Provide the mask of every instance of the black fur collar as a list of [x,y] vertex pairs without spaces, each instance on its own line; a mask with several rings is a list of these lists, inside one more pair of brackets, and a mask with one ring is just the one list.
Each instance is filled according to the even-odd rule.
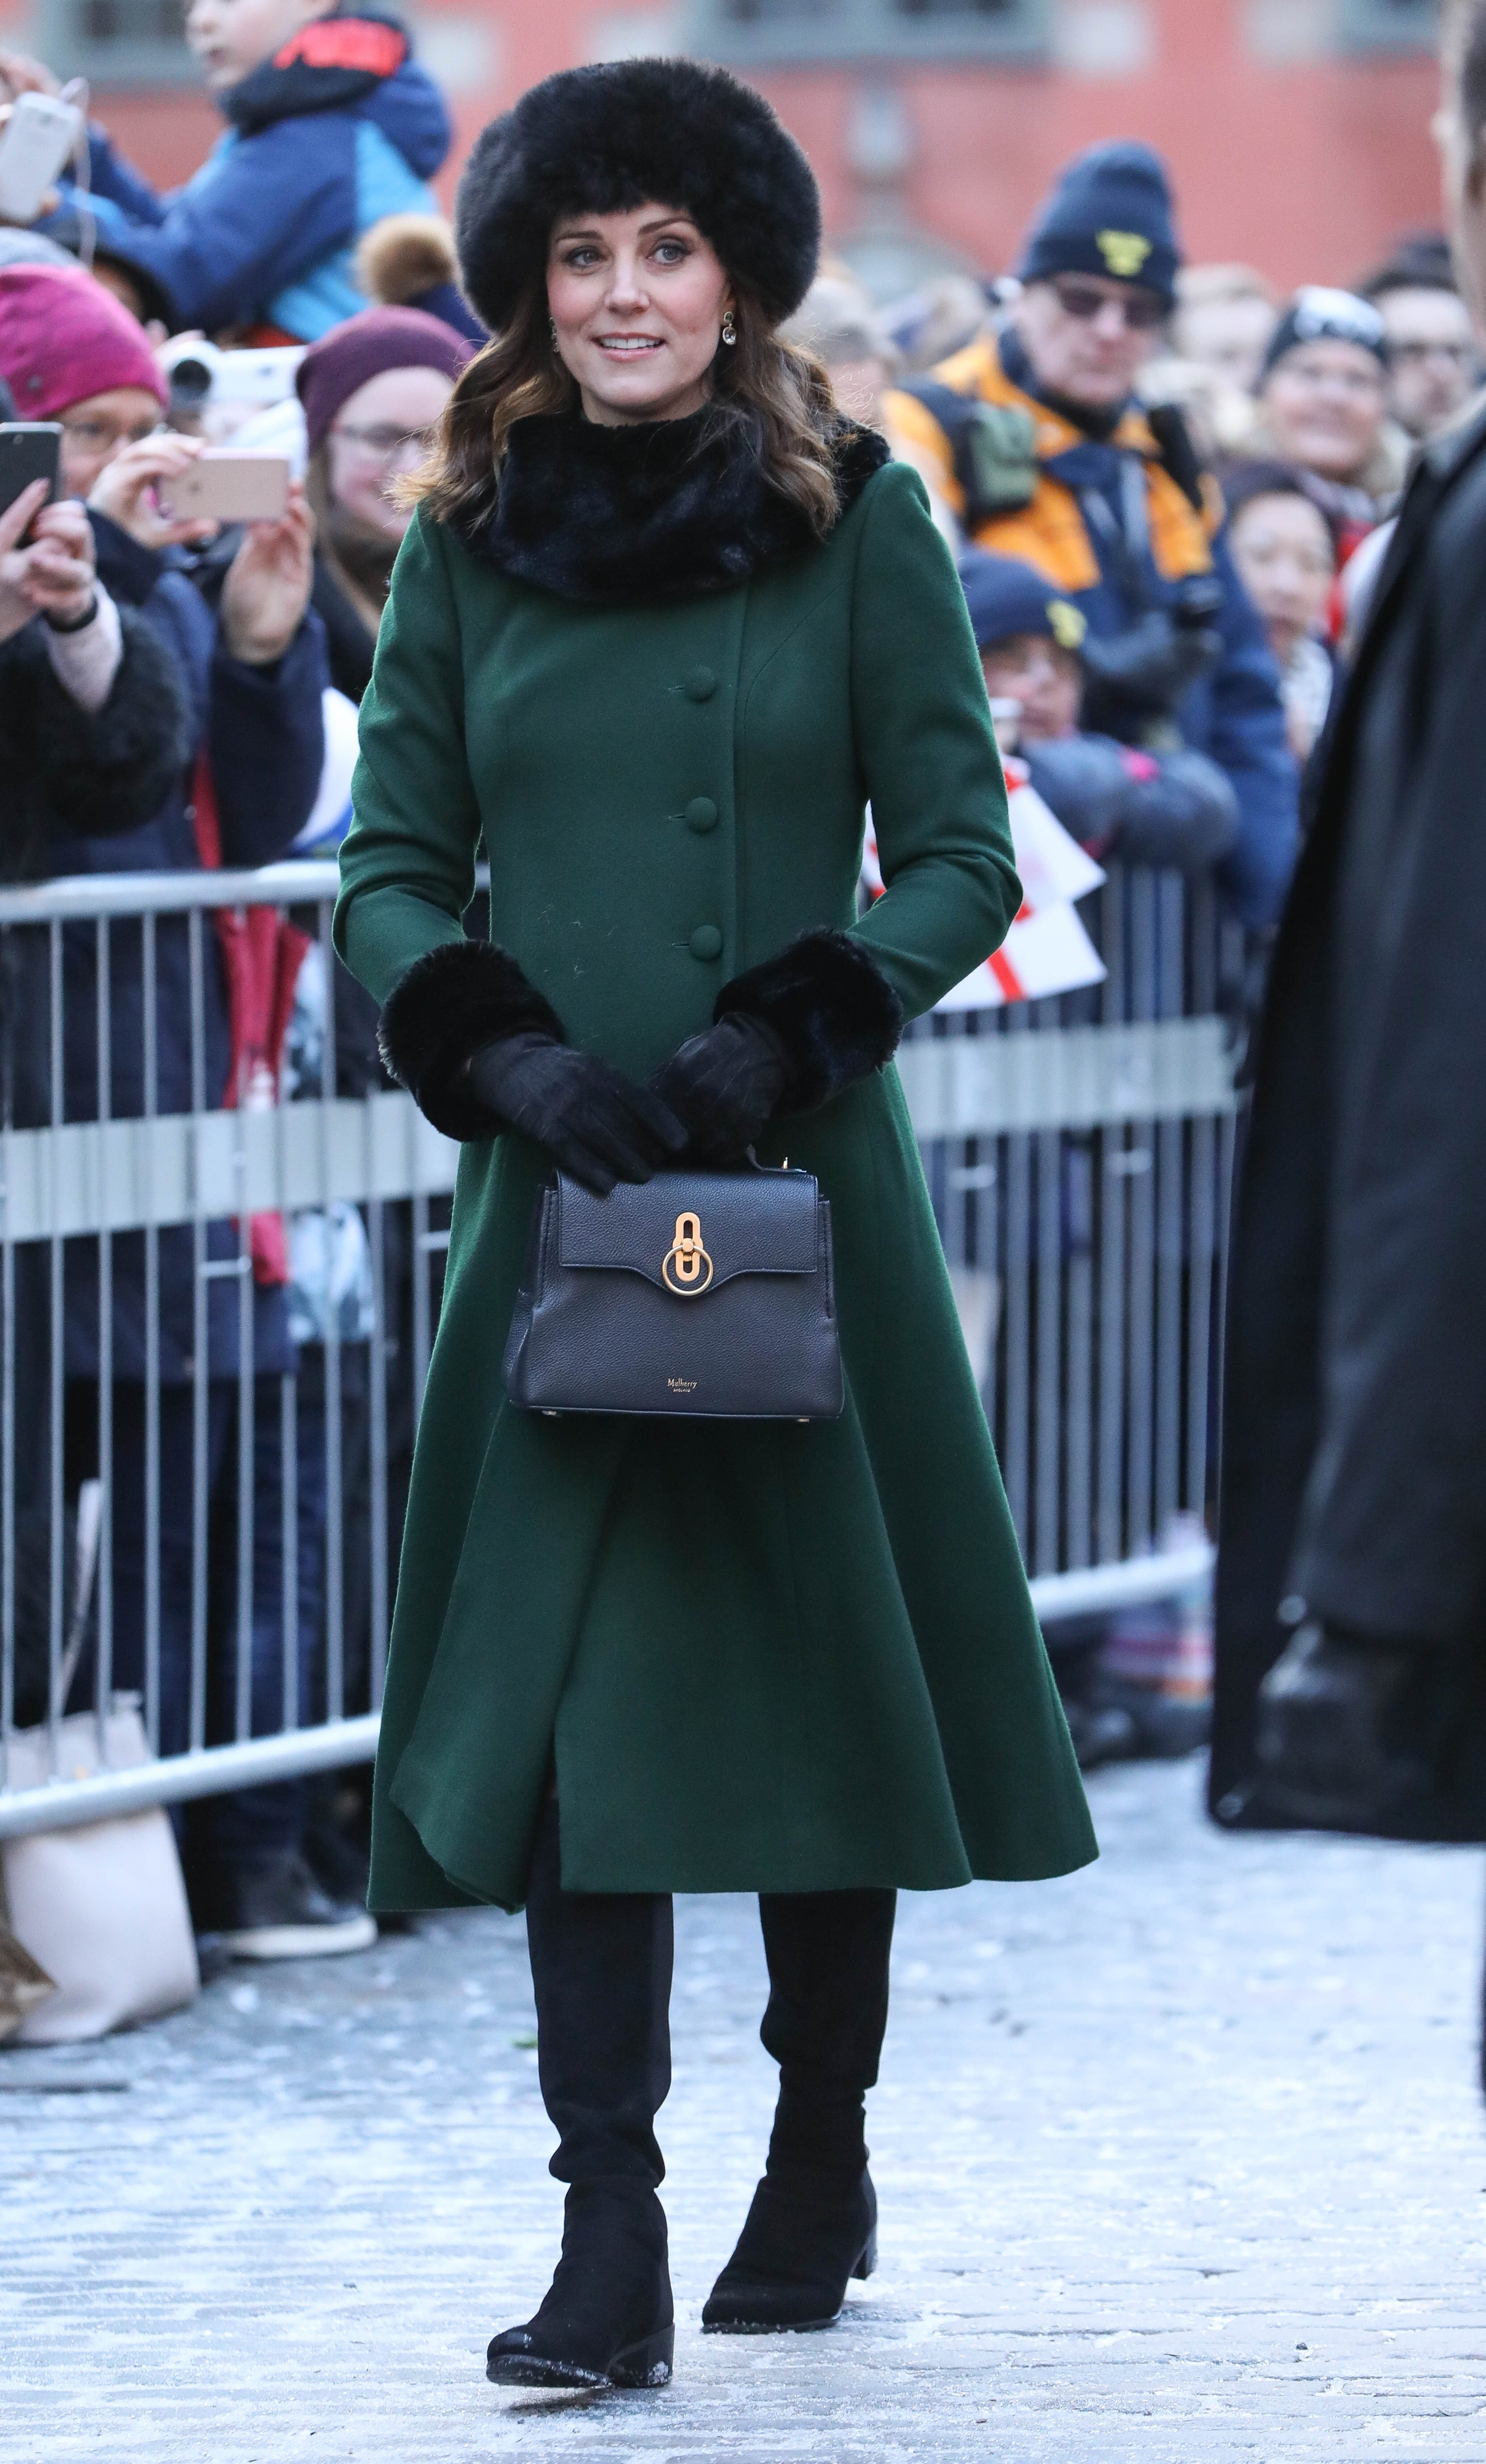
[[[508,574],[571,600],[596,605],[687,597],[740,587],[761,565],[806,551],[815,540],[806,518],[765,481],[753,442],[737,429],[707,439],[702,412],[690,419],[616,428],[594,425],[573,414],[524,419],[511,430],[495,509],[466,540]],[[842,420],[836,455],[843,513],[890,453],[877,432]]]

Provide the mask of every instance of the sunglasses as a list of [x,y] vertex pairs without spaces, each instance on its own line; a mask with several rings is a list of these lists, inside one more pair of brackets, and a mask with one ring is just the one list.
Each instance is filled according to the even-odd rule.
[[1166,320],[1166,305],[1156,293],[1131,288],[1113,293],[1074,277],[1054,278],[1052,286],[1063,311],[1077,320],[1092,322],[1106,307],[1118,307],[1128,331],[1143,333],[1154,331]]

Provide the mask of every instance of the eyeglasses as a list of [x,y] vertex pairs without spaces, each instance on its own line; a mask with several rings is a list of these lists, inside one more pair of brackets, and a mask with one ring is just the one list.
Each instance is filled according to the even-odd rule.
[[127,426],[102,418],[88,417],[74,419],[63,417],[60,424],[68,442],[85,454],[110,452],[122,447],[144,442],[153,435],[164,431],[165,424],[155,419]]
[[1475,365],[1478,355],[1475,345],[1467,342],[1431,341],[1393,341],[1390,345],[1390,362],[1395,366],[1402,363],[1417,364],[1431,359],[1446,360],[1458,368]]
[[389,426],[356,427],[334,425],[329,432],[358,458],[386,466],[402,457],[420,458],[429,451],[433,441],[433,429],[411,431]]
[[1093,322],[1105,308],[1117,307],[1128,331],[1142,333],[1154,331],[1166,319],[1166,305],[1156,293],[1137,288],[1105,291],[1092,283],[1066,276],[1054,278],[1052,286],[1063,311],[1079,321]]

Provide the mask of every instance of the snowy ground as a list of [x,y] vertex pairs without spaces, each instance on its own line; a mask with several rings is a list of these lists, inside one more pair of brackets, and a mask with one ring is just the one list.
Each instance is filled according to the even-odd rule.
[[831,2333],[792,2339],[702,2339],[699,2308],[743,2211],[766,2134],[772,2078],[755,2036],[764,1975],[751,1903],[693,1901],[679,1911],[674,2095],[662,2120],[679,2323],[675,2385],[654,2396],[523,2400],[483,2382],[485,2339],[536,2303],[553,2256],[561,2193],[547,2176],[521,1923],[482,1913],[439,1919],[356,1960],[229,1975],[176,2021],[90,2049],[0,2053],[0,2456],[156,2464],[459,2464],[506,2456],[592,2464],[996,2458],[998,2464],[1216,2464],[1219,2458],[1486,2458],[1486,2134],[1474,2074],[1482,1895],[1477,1857],[1330,1841],[1221,1838],[1198,1819],[1196,1765],[1100,1774],[1092,1791],[1105,1856],[1093,1872],[1051,1886],[991,1886],[902,1903],[886,2064],[870,2128],[882,2208],[882,2268]]

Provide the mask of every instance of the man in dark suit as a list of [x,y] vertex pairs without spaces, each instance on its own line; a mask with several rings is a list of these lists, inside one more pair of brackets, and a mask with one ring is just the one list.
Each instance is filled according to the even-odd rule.
[[[1279,935],[1258,1050],[1253,1118],[1234,1236],[1218,1583],[1218,1684],[1210,1805],[1225,1825],[1289,1823],[1418,1837],[1486,1838],[1486,403],[1478,400],[1420,458],[1322,760],[1314,817]],[[1462,287],[1480,329],[1486,302],[1486,0],[1455,0],[1445,10],[1445,103],[1436,125]]]

